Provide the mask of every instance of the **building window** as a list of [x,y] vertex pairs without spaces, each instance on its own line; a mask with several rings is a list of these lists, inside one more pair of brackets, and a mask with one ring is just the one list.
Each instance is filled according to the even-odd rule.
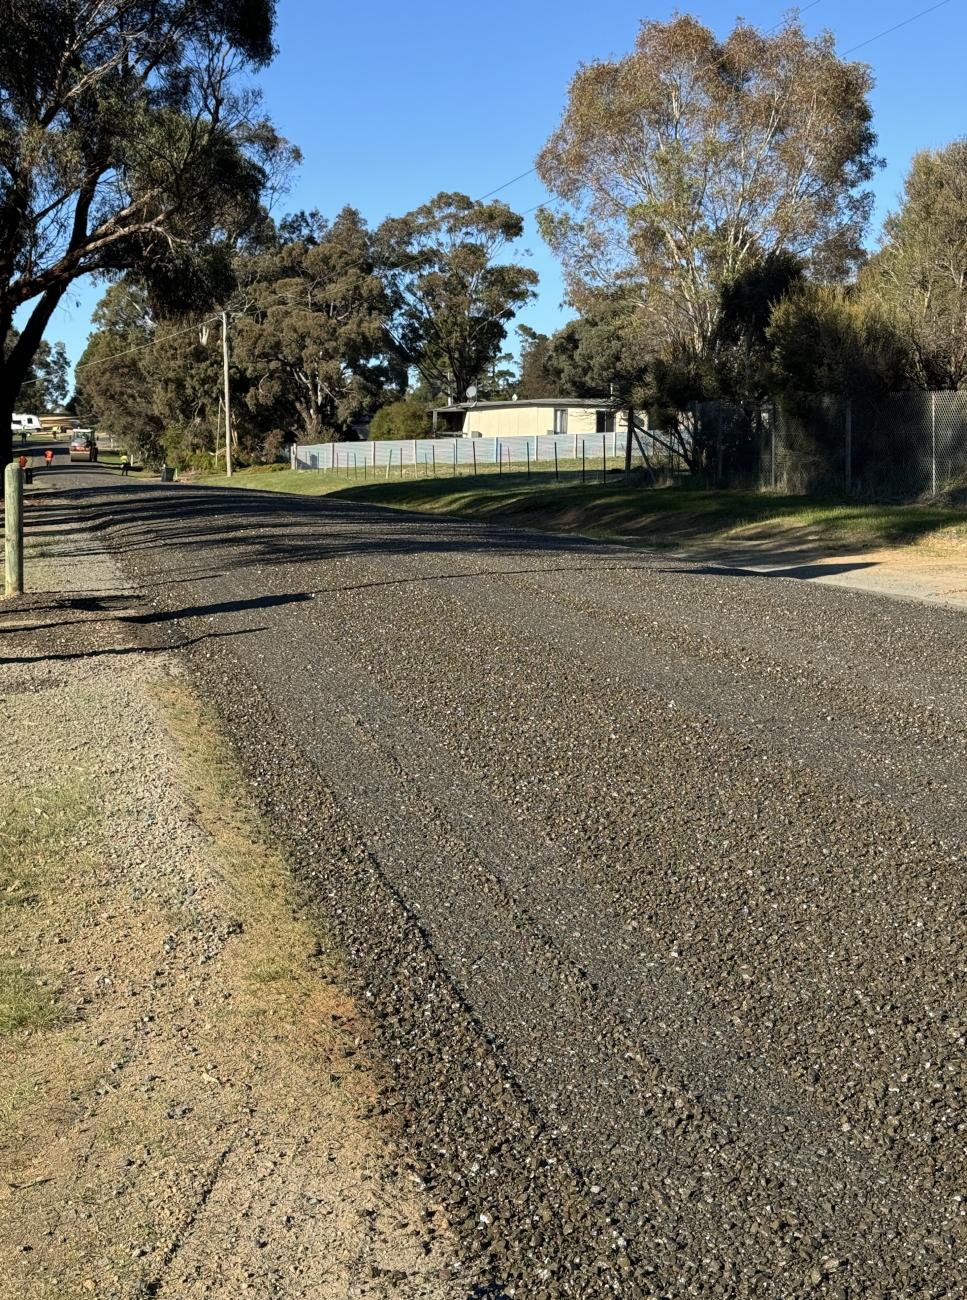
[[596,411],[596,432],[599,434],[615,432],[615,414],[614,410],[602,410],[600,409]]
[[555,408],[554,413],[554,434],[567,434],[568,414],[567,408]]

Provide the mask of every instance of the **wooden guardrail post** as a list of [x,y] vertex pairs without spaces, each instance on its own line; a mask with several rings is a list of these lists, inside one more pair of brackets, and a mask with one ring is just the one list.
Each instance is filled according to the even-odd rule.
[[9,597],[24,592],[23,475],[17,463],[10,463],[5,467],[4,486],[5,530],[5,595]]

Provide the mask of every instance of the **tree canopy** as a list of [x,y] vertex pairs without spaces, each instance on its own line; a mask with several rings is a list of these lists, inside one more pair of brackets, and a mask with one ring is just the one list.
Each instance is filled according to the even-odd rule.
[[863,290],[890,310],[909,334],[915,351],[919,381],[928,387],[956,389],[967,384],[967,138],[962,138],[941,149],[922,151],[914,157],[898,210],[887,218],[881,247],[862,277]]
[[389,374],[383,359],[386,349],[387,292],[375,266],[372,238],[357,210],[346,207],[330,224],[317,212],[292,217],[285,223],[279,247],[244,259],[240,274],[246,306],[235,323],[234,361],[249,375],[248,404],[262,419],[295,433],[298,428],[308,441],[341,436],[373,406]]
[[230,281],[231,241],[259,219],[261,195],[276,164],[292,155],[258,111],[255,95],[239,88],[239,73],[271,58],[275,0],[249,0],[237,5],[215,0],[0,0],[0,293],[0,341],[7,338],[17,308],[33,303],[28,319],[0,369],[0,429],[9,459],[8,416],[54,309],[72,280],[87,274],[111,274],[135,267],[160,307],[194,308],[223,295]]
[[459,193],[442,193],[403,217],[387,219],[377,232],[383,264],[386,268],[393,311],[390,334],[403,365],[417,369],[431,389],[462,401],[469,386],[481,379],[500,354],[508,325],[517,310],[533,296],[538,274],[526,266],[499,261],[501,254],[523,231],[523,219],[501,201],[479,202]]
[[870,212],[871,194],[865,187],[877,165],[868,96],[872,83],[867,67],[837,58],[831,34],[810,39],[793,19],[769,34],[740,21],[723,42],[692,16],[678,15],[667,22],[643,21],[634,50],[622,59],[585,64],[572,80],[563,119],[538,158],[538,174],[561,204],[540,214],[543,233],[564,260],[570,299],[579,308],[600,292],[623,292],[659,344],[685,343],[700,355],[707,350],[718,326],[722,289],[757,261],[782,251],[794,254],[816,274],[839,279],[862,258],[861,237]]

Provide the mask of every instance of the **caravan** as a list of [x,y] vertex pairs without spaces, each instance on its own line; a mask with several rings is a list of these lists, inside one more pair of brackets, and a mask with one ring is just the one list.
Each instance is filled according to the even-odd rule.
[[11,430],[15,433],[36,433],[40,431],[41,427],[40,419],[37,415],[27,414],[13,413],[11,423]]

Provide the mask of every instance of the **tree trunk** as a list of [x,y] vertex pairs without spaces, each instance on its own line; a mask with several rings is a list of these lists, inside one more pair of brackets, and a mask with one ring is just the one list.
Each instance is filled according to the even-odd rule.
[[[65,290],[66,286],[48,289],[38,300],[13,349],[0,362],[0,466],[4,466],[13,459],[13,439],[11,427],[12,416],[23,384],[44,334],[45,329]],[[10,329],[10,317],[5,313],[0,313],[0,345],[5,341]]]

